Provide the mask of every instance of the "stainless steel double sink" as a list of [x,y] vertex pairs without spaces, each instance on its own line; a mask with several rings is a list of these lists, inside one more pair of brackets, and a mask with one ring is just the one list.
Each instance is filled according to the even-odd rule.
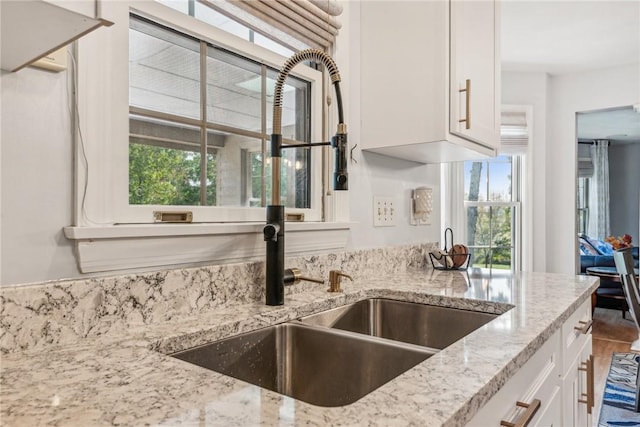
[[174,357],[261,387],[316,405],[329,407],[346,405],[354,402],[495,318],[495,314],[384,299],[374,298],[307,316],[292,322],[275,325],[173,354]]

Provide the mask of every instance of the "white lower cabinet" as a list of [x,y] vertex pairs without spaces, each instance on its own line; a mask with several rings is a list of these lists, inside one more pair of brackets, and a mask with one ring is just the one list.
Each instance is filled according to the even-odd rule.
[[563,399],[562,405],[563,419],[562,426],[586,426],[591,425],[594,402],[594,395],[593,382],[594,378],[593,365],[591,328],[591,309],[590,302],[586,302],[564,323],[562,332],[563,340],[563,362],[562,377]]
[[591,345],[591,336],[584,344],[582,350],[576,357],[574,361],[568,368],[562,380],[562,386],[564,391],[563,398],[563,425],[568,426],[584,426],[591,425],[591,421],[593,405],[592,397],[593,393],[591,389],[592,368]]
[[[560,331],[556,331],[547,341],[525,364],[475,416],[468,425],[473,426],[499,426],[504,422],[508,423],[541,426],[560,426],[561,417],[560,380]],[[534,412],[535,406],[539,407]]]
[[522,367],[490,400],[469,422],[468,426],[548,426],[587,426],[591,424],[591,411],[593,407],[593,362],[591,340],[591,314],[590,301],[586,301],[569,318]]
[[532,426],[538,427],[559,426],[564,425],[558,421],[561,420],[562,405],[561,404],[561,389],[559,386],[555,386],[549,396],[544,408],[540,409],[540,413],[536,415],[536,418],[532,420]]

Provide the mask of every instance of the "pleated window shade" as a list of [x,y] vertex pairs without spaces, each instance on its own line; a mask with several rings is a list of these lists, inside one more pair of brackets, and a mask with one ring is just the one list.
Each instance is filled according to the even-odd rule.
[[501,114],[501,141],[499,153],[505,155],[521,155],[526,154],[529,137],[529,131],[526,118],[526,113],[523,111],[503,111]]
[[593,176],[594,170],[593,160],[591,154],[591,144],[580,144],[579,142],[577,154],[578,158],[578,176],[581,178],[589,178]]
[[336,19],[342,12],[342,6],[334,0],[197,0],[202,4],[230,17],[252,29],[287,45],[295,50],[311,47],[326,50],[333,44],[342,24]]

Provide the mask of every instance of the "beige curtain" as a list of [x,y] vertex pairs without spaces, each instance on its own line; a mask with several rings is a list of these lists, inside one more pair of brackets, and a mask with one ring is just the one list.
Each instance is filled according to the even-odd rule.
[[241,22],[245,25],[279,42],[286,44],[294,50],[298,50],[310,47],[326,50],[333,44],[341,26],[337,18],[342,12],[342,6],[335,0],[197,0],[202,4],[206,5]]

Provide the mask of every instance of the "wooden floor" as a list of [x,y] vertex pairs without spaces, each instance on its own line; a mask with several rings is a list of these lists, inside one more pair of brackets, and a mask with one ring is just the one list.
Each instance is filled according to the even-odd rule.
[[612,353],[617,352],[629,352],[631,342],[638,338],[638,332],[629,316],[628,312],[624,320],[620,310],[616,310],[596,308],[593,317],[593,321],[592,334],[593,342],[595,389],[595,403],[593,421],[593,425],[596,426],[598,421],[601,402],[606,379],[610,366]]

